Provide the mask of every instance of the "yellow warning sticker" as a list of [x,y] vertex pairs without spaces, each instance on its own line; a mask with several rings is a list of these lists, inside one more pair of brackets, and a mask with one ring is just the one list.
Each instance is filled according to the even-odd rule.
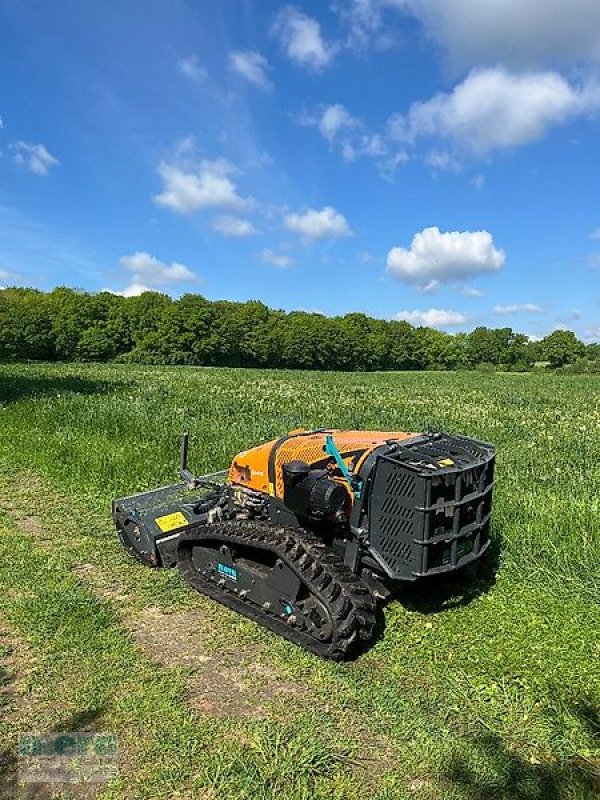
[[450,458],[441,459],[438,463],[440,466],[445,467],[453,466],[455,462],[451,459]]
[[188,521],[182,512],[175,512],[170,514],[159,517],[154,520],[162,532],[168,532],[181,527],[187,525]]

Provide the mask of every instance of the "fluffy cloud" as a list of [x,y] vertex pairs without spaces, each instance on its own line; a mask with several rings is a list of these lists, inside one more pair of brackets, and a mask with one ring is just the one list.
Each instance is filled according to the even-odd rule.
[[332,7],[339,15],[347,30],[347,45],[352,48],[361,50],[373,45],[383,47],[392,42],[385,28],[382,11],[387,4],[386,0],[334,0]]
[[236,186],[229,176],[235,170],[228,162],[222,159],[212,161],[204,160],[195,166],[191,165],[184,166],[164,162],[160,164],[158,171],[164,183],[163,191],[153,198],[155,203],[181,214],[189,214],[199,209],[214,208],[223,208],[240,209],[247,205],[248,201],[239,196]]
[[389,251],[387,258],[387,271],[398,279],[412,284],[422,289],[434,288],[437,283],[464,280],[479,274],[492,273],[501,269],[506,260],[505,253],[495,247],[490,233],[486,231],[467,232],[441,232],[436,226],[425,229],[414,236],[410,248],[394,247]]
[[249,82],[258,88],[264,91],[270,91],[273,85],[267,74],[268,62],[263,56],[256,52],[250,51],[233,51],[230,55],[229,59],[231,68]]
[[37,175],[46,176],[52,167],[57,166],[59,162],[47,149],[43,144],[37,144],[27,143],[23,141],[18,141],[11,145],[14,161],[18,164],[26,167],[28,170]]
[[293,264],[293,259],[290,257],[283,254],[277,253],[266,247],[261,253],[261,261],[270,264],[279,268],[287,268]]
[[103,290],[125,297],[131,297],[138,296],[147,291],[159,291],[161,287],[176,283],[183,282],[200,281],[199,276],[186,266],[175,261],[170,264],[163,262],[146,252],[139,251],[132,254],[121,257],[120,262],[121,266],[132,273],[131,283],[122,291],[117,291],[110,289]]
[[258,232],[254,225],[248,220],[227,215],[223,215],[213,221],[211,227],[216,231],[227,237],[240,238],[245,238],[251,236],[256,235]]
[[138,283],[133,283],[121,291],[117,291],[110,289],[103,289],[103,291],[108,292],[112,294],[124,297],[135,297],[139,296],[145,292],[150,291],[154,291],[151,287]]
[[467,318],[462,312],[431,308],[427,310],[422,310],[400,311],[393,318],[400,321],[406,321],[417,326],[422,325],[430,327],[441,328],[452,327],[462,325],[467,322]]
[[170,264],[163,262],[146,252],[139,251],[132,254],[121,257],[120,262],[122,266],[133,273],[132,285],[157,286],[178,282],[195,281],[199,280],[198,276],[186,266],[175,261]]
[[516,304],[502,305],[496,305],[493,310],[494,314],[497,316],[508,316],[522,313],[537,314],[544,313],[544,309],[539,305],[531,303],[514,303]]
[[284,224],[286,228],[298,234],[305,239],[314,241],[325,238],[337,238],[352,235],[352,231],[343,215],[330,206],[326,206],[320,210],[314,209],[308,209],[304,212],[287,214],[284,218]]
[[409,11],[422,21],[428,34],[443,47],[454,65],[460,67],[482,64],[503,63],[519,69],[543,66],[549,64],[595,61],[600,59],[600,3],[596,0],[483,0],[469,3],[464,0],[380,0],[377,5],[394,6],[403,11]]
[[590,233],[589,238],[593,240],[600,240],[600,227],[598,227]]
[[389,130],[390,137],[410,144],[423,137],[435,137],[449,140],[459,147],[481,157],[495,150],[514,147],[538,140],[552,127],[580,115],[593,113],[600,108],[600,86],[593,84],[574,88],[559,74],[552,72],[513,74],[500,67],[474,70],[450,93],[439,94],[428,100],[414,103],[406,114],[397,114],[390,119]]
[[325,108],[317,123],[319,131],[325,139],[332,142],[343,129],[357,127],[359,123],[347,110],[342,104],[334,104]]
[[279,11],[272,30],[289,58],[298,65],[317,71],[321,70],[329,64],[335,55],[335,47],[325,41],[322,37],[319,22],[291,6],[286,6]]
[[207,75],[206,69],[200,65],[198,57],[195,54],[188,57],[180,59],[177,64],[178,68],[183,75],[192,80],[198,82],[206,79]]

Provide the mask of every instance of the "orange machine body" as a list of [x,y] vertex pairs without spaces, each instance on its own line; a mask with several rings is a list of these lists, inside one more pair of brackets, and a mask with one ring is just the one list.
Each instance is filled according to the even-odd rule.
[[312,467],[335,469],[335,460],[325,452],[326,437],[329,433],[350,471],[356,473],[364,460],[376,448],[390,440],[402,441],[415,437],[416,433],[372,431],[350,431],[331,429],[312,431],[300,429],[292,431],[285,436],[242,452],[236,455],[232,462],[228,477],[231,484],[240,485],[282,499],[284,494],[283,465],[294,460],[304,461]]

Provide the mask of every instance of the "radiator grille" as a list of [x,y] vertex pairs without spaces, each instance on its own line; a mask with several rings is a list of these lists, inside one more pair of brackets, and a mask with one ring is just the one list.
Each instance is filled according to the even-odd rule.
[[[368,527],[371,553],[391,578],[412,579],[422,575],[454,569],[478,556],[488,544],[494,467],[494,451],[491,447],[459,438],[445,437],[431,446],[420,446],[413,457],[405,447],[397,454],[380,457],[376,463],[368,504]],[[452,468],[435,468],[434,460],[449,460],[448,451],[454,456]]]

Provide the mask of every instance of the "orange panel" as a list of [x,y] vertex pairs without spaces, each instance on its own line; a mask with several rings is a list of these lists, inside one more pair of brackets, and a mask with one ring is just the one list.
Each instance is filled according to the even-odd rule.
[[[389,440],[405,440],[417,434],[404,432],[358,431],[330,430],[314,432],[300,430],[292,432],[287,439],[275,440],[243,452],[234,457],[229,474],[230,482],[244,485],[256,490],[283,498],[283,465],[293,460],[301,460],[311,465],[325,466],[329,461],[333,466],[333,459],[325,454],[324,449],[327,434],[332,434],[335,445],[348,465],[354,462],[357,468],[372,450]],[[276,445],[275,462],[275,479],[274,486],[269,485],[269,456]]]

